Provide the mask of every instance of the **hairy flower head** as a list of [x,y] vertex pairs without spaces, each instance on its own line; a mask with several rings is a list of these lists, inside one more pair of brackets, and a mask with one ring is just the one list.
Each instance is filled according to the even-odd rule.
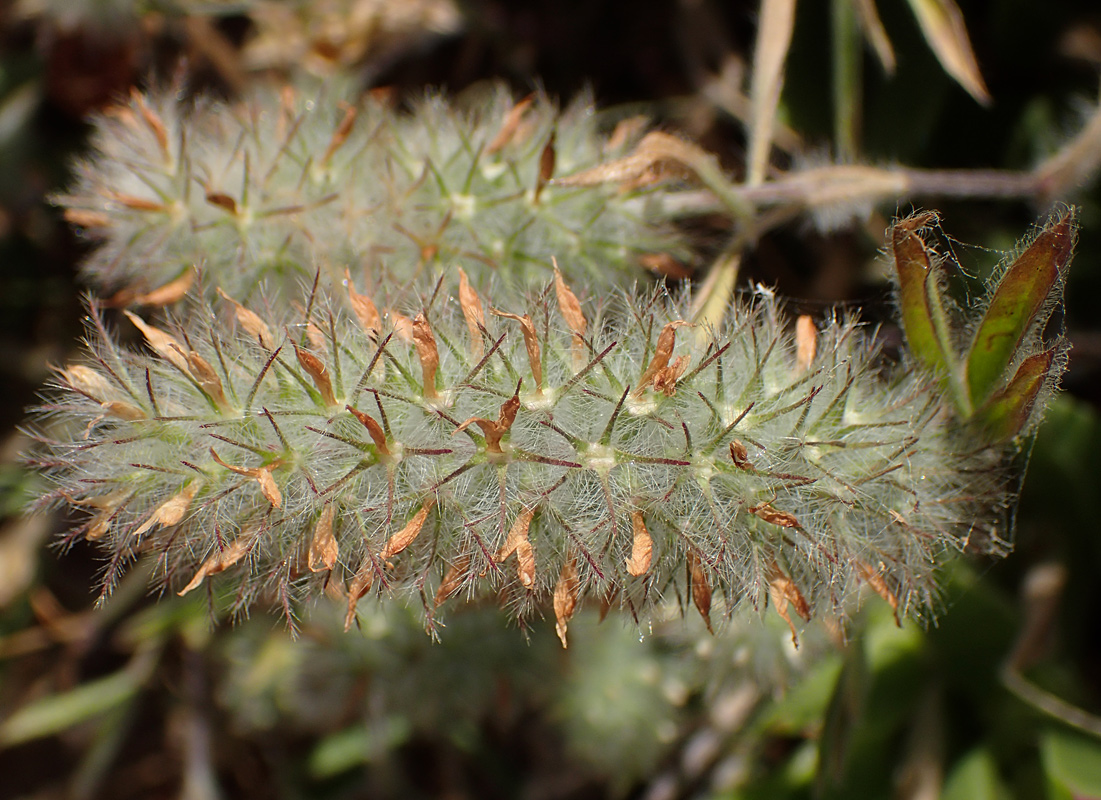
[[239,609],[267,596],[287,606],[329,585],[345,594],[349,625],[362,598],[398,594],[420,599],[429,626],[451,598],[494,597],[520,617],[552,608],[563,642],[574,610],[586,601],[637,612],[665,599],[691,603],[706,618],[772,602],[784,618],[845,615],[858,588],[871,587],[901,613],[920,614],[934,601],[933,569],[948,551],[996,539],[988,510],[1010,502],[1000,469],[1002,450],[963,443],[934,380],[884,364],[864,331],[851,320],[832,318],[791,328],[770,293],[736,304],[714,336],[684,335],[686,310],[666,293],[618,293],[599,304],[578,302],[564,282],[505,310],[480,297],[490,310],[471,325],[473,299],[438,293],[401,312],[383,306],[374,317],[342,313],[339,302],[312,304],[309,317],[281,317],[226,300],[192,318],[187,330],[160,329],[133,316],[147,342],[143,351],[123,350],[104,332],[96,314],[86,360],[59,371],[53,396],[41,412],[52,424],[42,461],[56,487],[50,499],[89,510],[89,520],[74,533],[101,541],[110,557],[104,584],[109,588],[123,565],[140,554],[155,560],[160,580],[185,594],[205,584],[223,588]]
[[125,303],[148,300],[150,294],[200,268],[211,291],[220,288],[243,302],[255,298],[258,286],[292,300],[319,269],[327,285],[347,270],[404,285],[426,271],[438,275],[442,265],[461,264],[477,286],[493,275],[499,286],[525,290],[548,280],[550,256],[561,258],[569,276],[594,288],[636,280],[642,261],[685,255],[685,249],[652,202],[655,189],[557,185],[552,180],[628,151],[645,130],[632,120],[605,136],[588,97],[581,97],[562,112],[541,93],[516,102],[502,86],[472,91],[456,102],[431,94],[405,111],[334,81],[319,89],[257,88],[232,106],[201,99],[190,105],[171,92],[139,94],[95,120],[94,155],[77,164],[77,181],[69,193],[57,198],[69,220],[100,241],[83,265],[86,280]]

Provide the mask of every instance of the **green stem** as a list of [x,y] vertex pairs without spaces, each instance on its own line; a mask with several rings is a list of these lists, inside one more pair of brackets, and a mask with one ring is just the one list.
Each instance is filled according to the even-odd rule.
[[863,55],[862,40],[851,0],[832,0],[831,19],[834,131],[836,153],[843,162],[854,161],[859,151],[859,142],[862,117],[862,71]]

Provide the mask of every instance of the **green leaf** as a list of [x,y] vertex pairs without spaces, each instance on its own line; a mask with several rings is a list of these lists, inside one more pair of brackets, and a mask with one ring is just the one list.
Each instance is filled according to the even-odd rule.
[[982,411],[982,423],[989,441],[995,443],[1006,441],[1018,435],[1026,425],[1031,411],[1048,375],[1055,356],[1055,350],[1048,350],[1025,359],[1008,385],[1002,390],[994,394]]
[[1070,257],[1075,239],[1075,227],[1069,211],[1044,230],[1004,273],[977,331],[968,355],[967,373],[971,399],[977,406],[989,398],[1005,378],[1005,374],[1016,353],[1022,338],[1048,299]]
[[991,97],[981,75],[967,32],[962,12],[953,0],[908,0],[929,45],[946,72],[954,79],[981,105],[991,104]]
[[899,285],[899,302],[903,328],[908,345],[915,358],[924,366],[935,372],[947,373],[950,354],[945,353],[938,338],[927,290],[928,285],[936,286],[936,281],[927,281],[933,270],[927,249],[918,233],[937,218],[933,212],[924,212],[896,222],[891,231],[891,243]]
[[137,693],[145,677],[128,668],[97,680],[92,681],[62,694],[47,696],[20,709],[0,726],[0,745],[9,746],[58,733],[80,723],[123,705]]
[[1101,799],[1101,741],[1063,729],[1052,729],[1044,734],[1041,740],[1041,758],[1048,777],[1058,788],[1067,790],[1078,800]]
[[985,748],[978,748],[971,751],[958,761],[948,775],[941,796],[941,800],[1001,800],[1008,797],[1008,793],[998,774],[995,762],[990,752]]
[[771,705],[761,719],[760,726],[763,731],[780,732],[789,735],[796,735],[816,726],[823,717],[833,695],[842,666],[841,658],[834,654],[830,654],[813,667],[810,672],[788,689],[782,698]]
[[362,725],[356,725],[326,736],[316,746],[310,756],[309,767],[311,775],[319,779],[326,779],[371,762],[388,752],[404,744],[412,735],[412,727],[409,721],[399,716],[390,716]]

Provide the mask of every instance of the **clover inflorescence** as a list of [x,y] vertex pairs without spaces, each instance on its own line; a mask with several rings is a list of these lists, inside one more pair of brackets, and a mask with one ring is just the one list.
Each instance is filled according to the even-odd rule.
[[70,427],[47,442],[54,500],[88,509],[88,520],[73,534],[103,541],[111,555],[105,586],[140,552],[156,560],[160,580],[184,593],[209,580],[244,609],[263,595],[293,605],[328,584],[344,588],[350,625],[359,599],[369,595],[419,597],[430,625],[451,596],[498,598],[522,618],[552,604],[562,633],[575,607],[586,599],[639,612],[675,597],[694,604],[710,623],[713,598],[724,613],[773,601],[783,614],[844,616],[858,587],[869,585],[904,613],[921,613],[934,600],[933,567],[977,532],[1001,489],[983,450],[957,454],[937,384],[924,375],[883,364],[865,332],[853,320],[830,318],[816,328],[806,317],[793,332],[769,292],[733,306],[723,327],[712,333],[688,328],[682,303],[663,292],[625,293],[583,304],[559,274],[544,292],[503,310],[486,303],[461,275],[459,295],[430,295],[418,309],[382,309],[349,284],[343,297],[311,304],[306,315],[275,317],[226,298],[215,315],[192,314],[186,328],[164,330],[131,315],[153,353],[124,350],[95,321],[86,363],[61,369],[49,412]]
[[654,186],[592,188],[556,184],[552,180],[629,151],[645,133],[645,120],[630,117],[606,132],[586,96],[562,111],[541,93],[517,101],[500,85],[470,92],[465,103],[430,94],[405,112],[381,96],[360,96],[335,79],[320,87],[257,88],[232,106],[201,99],[188,104],[177,92],[138,93],[95,121],[94,155],[78,163],[76,184],[57,200],[68,218],[99,242],[82,267],[88,282],[129,302],[160,295],[201,269],[209,291],[220,288],[241,300],[258,297],[257,286],[293,301],[319,268],[326,282],[337,282],[346,268],[363,269],[377,285],[383,274],[402,284],[459,262],[478,284],[490,277],[521,290],[548,280],[550,256],[560,259],[569,276],[593,286],[630,285],[657,259],[688,254],[654,197]]

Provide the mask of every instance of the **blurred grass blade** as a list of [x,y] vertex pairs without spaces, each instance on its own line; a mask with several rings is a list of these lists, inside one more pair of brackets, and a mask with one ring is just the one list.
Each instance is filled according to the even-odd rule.
[[18,744],[35,739],[53,735],[112,710],[117,710],[137,695],[158,664],[161,645],[159,641],[149,641],[142,644],[126,666],[120,671],[86,683],[64,693],[48,695],[21,708],[0,724],[0,748]]
[[753,65],[751,92],[752,114],[746,183],[752,185],[761,183],[764,179],[769,161],[774,123],[783,81],[784,67],[791,42],[794,23],[795,0],[761,0],[759,22]]
[[936,287],[936,280],[928,281],[933,272],[928,252],[919,232],[936,219],[936,214],[925,212],[897,221],[891,231],[891,242],[899,288],[899,302],[904,333],[911,352],[922,365],[935,372],[947,373],[951,354],[945,353],[938,338],[927,287]]
[[967,32],[963,16],[954,0],[908,0],[926,39],[945,71],[953,78],[981,105],[990,105],[991,97],[980,72]]
[[889,75],[893,75],[896,68],[896,59],[892,45],[880,18],[874,0],[851,0],[853,6],[865,36],[870,44],[885,72]]
[[108,711],[121,707],[139,691],[145,675],[138,675],[128,668],[117,673],[83,684],[72,690],[55,695],[49,695],[18,710],[0,726],[0,746],[11,746],[35,739],[53,735]]
[[1074,224],[1070,213],[1066,213],[1053,224],[1048,225],[1024,252],[1011,264],[1002,277],[972,343],[967,360],[967,375],[971,398],[977,404],[981,404],[996,391],[1016,353],[1021,339],[1048,299],[1070,257],[1075,238]]
[[833,91],[834,145],[838,158],[845,162],[856,162],[860,146],[863,110],[863,62],[864,56],[858,20],[851,0],[831,0],[831,34]]
[[982,412],[983,425],[991,443],[1008,441],[1016,436],[1024,429],[1036,399],[1042,389],[1054,359],[1055,350],[1048,350],[1025,359],[1006,388],[993,396]]

